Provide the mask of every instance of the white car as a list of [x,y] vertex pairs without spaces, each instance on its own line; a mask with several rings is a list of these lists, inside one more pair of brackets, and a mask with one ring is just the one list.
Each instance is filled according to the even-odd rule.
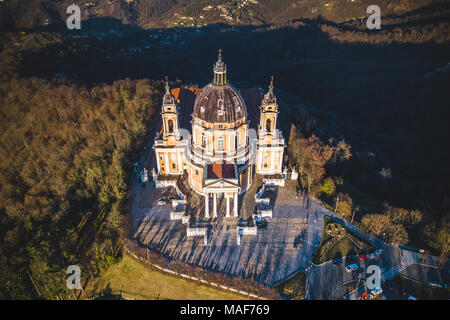
[[409,296],[408,299],[409,300],[419,300],[417,298],[413,296]]
[[162,206],[166,204],[167,203],[165,199],[159,199],[157,203],[158,206]]
[[441,284],[435,281],[429,281],[428,283],[430,286],[437,287],[441,288],[442,286]]
[[347,266],[346,269],[347,272],[350,272],[359,268],[358,267],[356,264],[351,264]]

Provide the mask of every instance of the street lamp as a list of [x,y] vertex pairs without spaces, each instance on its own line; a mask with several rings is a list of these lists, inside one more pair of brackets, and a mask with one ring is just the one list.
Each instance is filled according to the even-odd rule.
[[339,200],[339,196],[337,196],[336,201],[335,212],[336,214],[337,210]]

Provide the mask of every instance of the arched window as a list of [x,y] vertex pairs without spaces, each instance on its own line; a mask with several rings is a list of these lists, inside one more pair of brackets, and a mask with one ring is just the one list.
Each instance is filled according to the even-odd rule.
[[266,124],[266,130],[269,132],[271,132],[271,120],[269,119],[267,119]]
[[224,140],[223,136],[219,136],[218,139],[218,150],[224,150]]
[[206,138],[204,134],[205,133],[202,133],[201,138],[202,147],[205,148],[206,148]]
[[222,110],[224,109],[224,100],[220,98],[217,102],[218,106],[219,109]]
[[173,132],[173,121],[170,119],[168,122],[168,132],[171,133]]

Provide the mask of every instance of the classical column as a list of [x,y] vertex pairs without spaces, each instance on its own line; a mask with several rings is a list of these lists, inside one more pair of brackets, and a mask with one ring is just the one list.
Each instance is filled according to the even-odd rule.
[[213,212],[213,216],[216,217],[217,217],[217,193],[214,193],[213,202],[213,207],[214,205]]
[[168,153],[166,152],[164,153],[165,161],[165,167],[166,171],[165,169],[167,175],[169,175],[171,170],[170,164],[169,161]]
[[274,174],[275,172],[274,173],[275,169],[274,171],[275,163],[275,153],[272,149],[271,154],[271,164],[270,169],[271,167],[271,173]]
[[209,218],[209,195],[207,192],[205,195],[205,218]]
[[226,217],[230,217],[230,197],[229,199],[228,195],[226,195]]
[[238,192],[234,193],[234,217],[238,217],[238,193],[236,193]]

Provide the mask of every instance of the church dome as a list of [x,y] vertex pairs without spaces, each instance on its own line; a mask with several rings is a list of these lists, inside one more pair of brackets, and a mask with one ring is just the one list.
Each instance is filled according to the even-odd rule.
[[242,97],[236,89],[229,85],[217,86],[210,83],[201,89],[195,101],[193,116],[208,123],[233,123],[246,117],[246,107]]
[[206,122],[211,123],[233,123],[246,117],[247,113],[245,103],[241,95],[237,90],[227,83],[227,79],[226,74],[227,70],[225,65],[222,60],[221,50],[219,50],[218,60],[213,67],[214,75],[213,83],[211,83],[202,88],[195,101],[193,116]]

